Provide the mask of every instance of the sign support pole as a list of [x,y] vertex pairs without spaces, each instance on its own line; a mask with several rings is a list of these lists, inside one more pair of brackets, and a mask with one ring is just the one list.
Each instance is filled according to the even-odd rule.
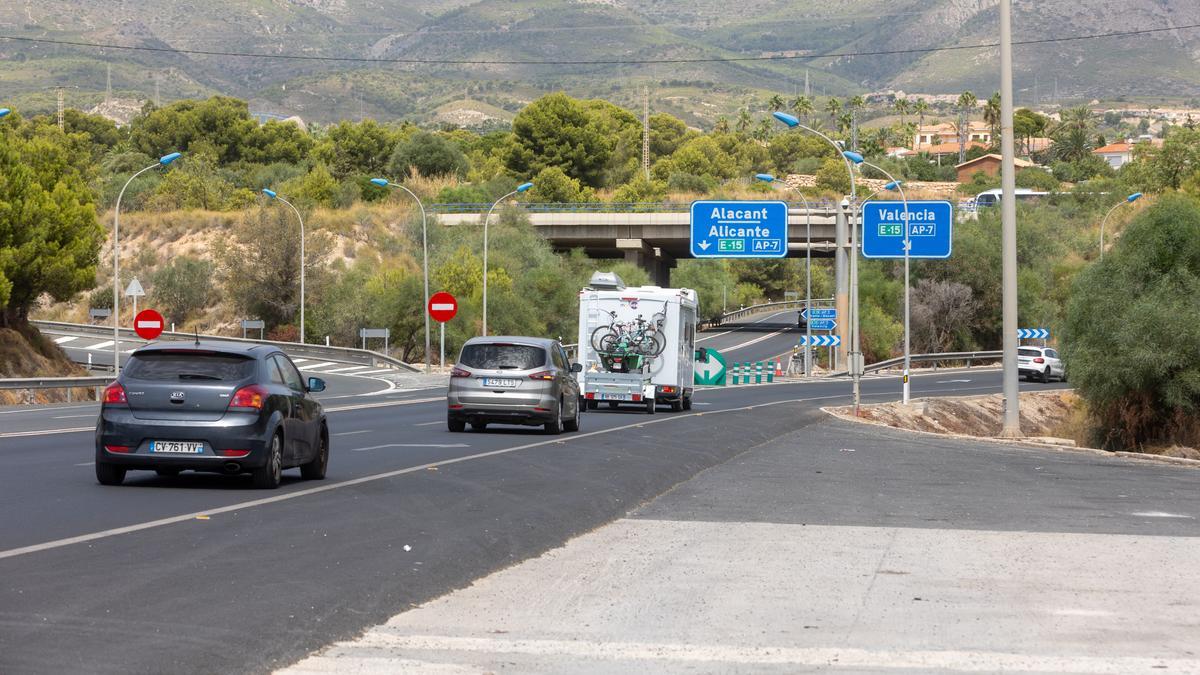
[[444,373],[445,367],[445,322],[439,322],[440,328],[440,350],[439,367]]

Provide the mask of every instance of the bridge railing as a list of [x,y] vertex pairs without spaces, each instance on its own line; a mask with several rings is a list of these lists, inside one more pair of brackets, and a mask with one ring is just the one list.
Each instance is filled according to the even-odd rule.
[[[1002,350],[992,351],[956,352],[921,354],[910,354],[910,361],[914,363],[935,363],[956,362],[965,362],[969,368],[973,362],[997,360],[1003,358]],[[874,372],[900,366],[905,362],[902,356],[881,361],[865,366],[864,372]]]
[[[665,202],[595,202],[573,203],[521,203],[523,210],[532,213],[627,213],[690,212],[691,202]],[[491,203],[436,203],[428,206],[428,212],[438,214],[479,214],[486,213],[492,205]],[[813,200],[809,204],[816,208],[834,208],[835,202],[828,200]],[[789,209],[804,209],[803,202],[788,202]]]

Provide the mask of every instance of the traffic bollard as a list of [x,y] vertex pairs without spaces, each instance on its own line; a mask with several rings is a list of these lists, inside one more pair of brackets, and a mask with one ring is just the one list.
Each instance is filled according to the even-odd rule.
[[777,373],[777,368],[774,361],[768,361],[767,364],[766,379],[768,383],[774,382],[774,378]]
[[761,384],[763,377],[763,363],[759,361],[755,363],[755,384]]

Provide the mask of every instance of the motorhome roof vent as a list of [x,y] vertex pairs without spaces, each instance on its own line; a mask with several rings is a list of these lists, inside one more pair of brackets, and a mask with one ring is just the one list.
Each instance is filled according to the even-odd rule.
[[619,276],[612,272],[604,272],[596,271],[592,276],[589,282],[589,287],[598,290],[623,290],[626,286]]

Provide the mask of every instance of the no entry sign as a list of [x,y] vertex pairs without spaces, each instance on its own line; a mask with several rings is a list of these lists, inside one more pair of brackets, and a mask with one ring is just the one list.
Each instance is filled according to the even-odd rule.
[[143,339],[149,340],[153,340],[160,336],[164,329],[164,320],[161,314],[152,309],[146,309],[137,314],[134,321],[134,328],[137,335]]
[[453,295],[445,292],[439,292],[430,297],[428,309],[431,318],[441,323],[447,322],[456,315],[458,308],[457,302]]

